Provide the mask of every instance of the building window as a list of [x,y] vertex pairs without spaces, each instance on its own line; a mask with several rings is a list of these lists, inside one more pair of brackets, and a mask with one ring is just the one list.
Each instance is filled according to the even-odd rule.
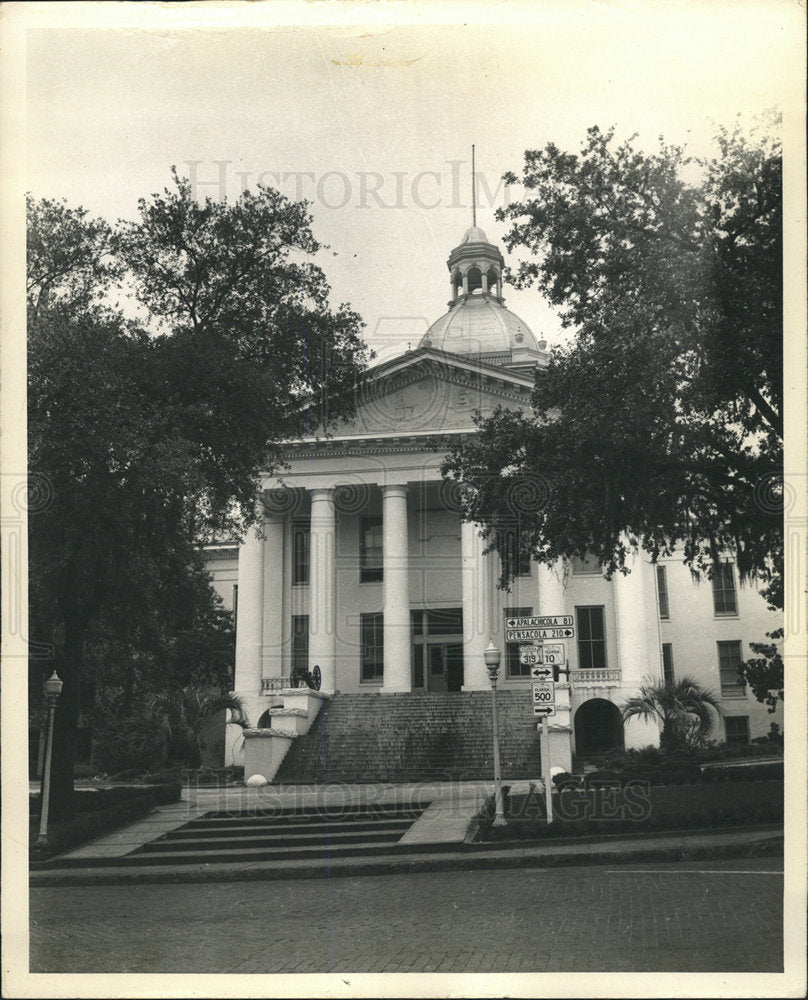
[[308,525],[296,524],[293,528],[293,585],[308,585],[310,581],[310,529]]
[[531,563],[530,554],[522,550],[520,533],[518,528],[497,531],[497,546],[500,556],[501,573],[508,579],[515,577],[531,576]]
[[715,616],[737,615],[737,605],[733,564],[728,562],[724,562],[715,565],[712,582],[714,606]]
[[674,669],[672,647],[672,643],[662,643],[662,650],[663,679],[666,684],[672,684],[674,681]]
[[[519,654],[519,646],[522,644],[518,643],[509,643],[506,645],[507,657],[507,677],[530,677],[530,665],[520,663]],[[505,618],[518,617],[527,617],[532,616],[533,611],[532,607],[511,607],[503,609]]]
[[588,553],[584,556],[573,556],[572,561],[572,569],[574,575],[602,575],[601,564],[595,555]]
[[656,568],[657,585],[658,607],[659,615],[660,619],[669,619],[669,605],[666,574],[666,567],[659,565]]
[[292,624],[291,665],[292,669],[308,669],[309,649],[309,615],[292,615]]
[[726,716],[724,720],[725,724],[726,744],[749,744],[749,716]]
[[577,606],[576,611],[576,619],[578,634],[578,651],[579,669],[606,669],[606,648],[604,614],[604,606]]
[[719,670],[722,696],[739,697],[745,695],[745,687],[738,675],[738,670],[742,663],[741,641],[719,641],[717,644],[718,648]]
[[360,524],[360,582],[380,582],[383,578],[383,558],[382,521],[381,517],[362,517]]
[[378,613],[360,614],[361,671],[361,682],[380,682],[383,678],[383,613]]

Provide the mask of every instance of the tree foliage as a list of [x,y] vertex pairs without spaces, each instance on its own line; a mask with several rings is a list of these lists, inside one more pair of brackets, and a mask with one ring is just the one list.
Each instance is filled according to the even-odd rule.
[[656,682],[648,679],[640,686],[638,694],[628,699],[622,706],[623,720],[635,717],[661,724],[660,746],[662,750],[670,752],[703,743],[709,735],[713,725],[714,715],[720,713],[719,704],[713,692],[702,688],[691,676],[685,676],[676,681]]
[[755,656],[746,661],[739,669],[738,673],[741,681],[749,685],[758,701],[767,704],[769,712],[774,712],[780,700],[784,698],[784,666],[782,652],[783,629],[777,629],[766,635],[772,641],[768,643],[750,643],[750,647]]
[[[579,154],[565,153],[554,145],[526,153],[521,181],[526,195],[499,213],[512,224],[506,238],[507,248],[527,251],[511,275],[517,287],[534,286],[559,308],[563,324],[575,332],[569,347],[553,350],[548,368],[538,369],[531,410],[517,413],[500,410],[478,423],[478,436],[452,450],[443,471],[460,482],[464,516],[483,525],[494,548],[503,512],[518,517],[522,548],[540,561],[593,553],[609,573],[624,569],[627,553],[641,547],[654,558],[680,550],[693,571],[710,573],[723,552],[732,550],[741,578],[755,576],[766,583],[770,604],[782,605],[782,233],[781,153],[778,140],[765,132],[719,131],[715,158],[694,162],[681,148],[661,142],[656,153],[643,152],[632,139],[617,145],[614,132],[591,128]],[[513,502],[528,495],[534,502]]]
[[283,443],[299,432],[303,402],[316,395],[323,424],[353,408],[354,384],[367,359],[358,316],[346,306],[331,308],[327,280],[312,258],[318,251],[306,205],[293,204],[267,187],[231,203],[194,202],[189,184],[175,175],[173,187],[140,202],[138,220],[112,226],[60,201],[28,199],[29,468],[46,486],[48,501],[29,517],[32,639],[55,646],[56,664],[65,685],[56,716],[54,784],[68,795],[72,784],[72,739],[79,710],[79,682],[85,657],[97,682],[120,687],[124,705],[132,706],[146,691],[195,684],[224,685],[233,644],[232,616],[222,608],[201,563],[200,544],[215,535],[238,536],[255,518],[259,477],[283,464]]

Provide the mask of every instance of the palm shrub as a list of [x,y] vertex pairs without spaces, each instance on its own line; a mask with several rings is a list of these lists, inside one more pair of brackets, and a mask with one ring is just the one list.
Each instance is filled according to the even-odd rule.
[[636,717],[649,721],[658,721],[662,727],[660,742],[661,749],[665,752],[697,747],[704,744],[712,728],[713,722],[713,712],[720,714],[720,706],[712,691],[701,687],[696,680],[689,676],[684,676],[678,680],[656,681],[646,678],[636,695],[626,701],[621,708],[624,721]]
[[229,709],[232,715],[228,722],[245,728],[247,724],[242,699],[230,693],[224,693],[216,688],[185,688],[154,695],[151,700],[154,710],[161,716],[165,730],[172,747],[172,754],[190,767],[200,767],[208,745],[205,736],[206,728],[216,714]]

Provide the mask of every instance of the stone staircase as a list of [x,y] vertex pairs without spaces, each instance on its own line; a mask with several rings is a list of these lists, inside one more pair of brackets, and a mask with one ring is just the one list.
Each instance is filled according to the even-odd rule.
[[[323,704],[321,712],[307,733],[295,739],[274,777],[273,784],[490,780],[493,776],[493,735],[490,691],[450,693],[338,694]],[[532,712],[530,689],[497,692],[502,778],[536,778],[540,772],[539,736]]]
[[209,864],[268,862],[315,862],[346,858],[385,856],[389,854],[432,850],[431,845],[398,846],[400,840],[427,807],[423,802],[321,806],[208,812],[121,856],[78,857],[67,855],[49,861],[50,868],[96,868],[100,867],[131,868]]

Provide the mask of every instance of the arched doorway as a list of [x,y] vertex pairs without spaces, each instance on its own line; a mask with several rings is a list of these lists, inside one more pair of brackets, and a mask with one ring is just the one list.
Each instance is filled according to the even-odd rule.
[[623,723],[620,711],[615,704],[605,699],[595,698],[585,702],[578,708],[574,719],[576,750],[577,756],[587,756],[603,754],[613,750],[623,749],[624,743]]

